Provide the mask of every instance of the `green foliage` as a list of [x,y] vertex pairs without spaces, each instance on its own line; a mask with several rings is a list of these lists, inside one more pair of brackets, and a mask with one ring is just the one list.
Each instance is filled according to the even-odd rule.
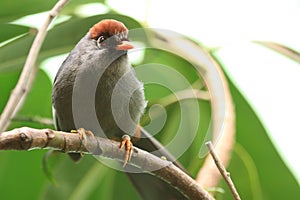
[[[124,195],[131,199],[138,199],[137,193],[130,184],[125,174],[111,169],[101,164],[93,156],[86,156],[78,165],[71,162],[66,155],[56,154],[51,158],[55,164],[53,171],[57,185],[56,187],[47,179],[42,170],[42,161],[45,151],[38,150],[29,152],[0,152],[0,177],[1,199],[124,199]],[[243,199],[287,199],[300,199],[299,185],[280,157],[267,135],[265,130],[254,112],[235,86],[231,83],[231,90],[235,104],[237,119],[237,141],[229,168],[232,177]],[[16,83],[34,37],[34,34],[30,32],[30,27],[8,24],[11,21],[27,15],[48,10],[54,5],[55,1],[39,1],[35,0],[19,1],[2,0],[0,8],[0,16],[1,22],[0,43],[20,35],[21,37],[5,45],[0,48],[0,110],[2,111],[9,96]],[[69,52],[93,24],[104,18],[112,18],[122,21],[130,29],[142,27],[140,23],[129,17],[118,14],[114,12],[82,19],[74,16],[70,20],[56,26],[49,31],[38,58],[38,65],[46,58],[64,53]],[[33,117],[37,116],[51,118],[51,83],[44,71],[39,70],[31,91],[18,115]],[[205,134],[208,128],[211,115],[210,104],[206,101],[199,101],[198,106],[201,116],[197,133],[191,145],[179,159],[192,175],[196,175],[203,161],[198,155]],[[185,76],[191,84],[201,79],[195,71],[187,61],[172,54],[162,51],[146,50],[143,62],[148,63],[158,63],[171,66]],[[177,102],[166,107],[168,118],[165,128],[156,136],[164,143],[168,143],[173,137],[172,133],[176,133],[180,119],[180,108]],[[162,98],[168,96],[171,92],[163,88],[153,85],[146,85],[146,94],[150,104],[157,102]],[[35,122],[28,122],[13,122],[10,128],[25,126],[40,128],[48,127]],[[72,15],[75,8],[84,1],[73,0],[62,13]],[[218,194],[218,199],[232,199],[227,187],[222,180],[219,186],[225,189],[225,194]],[[147,123],[147,114],[142,121]],[[163,77],[172,81],[172,77]],[[193,121],[192,114],[188,120]],[[186,100],[186,106],[191,105]]]
[[[254,112],[235,86],[231,82],[231,91],[234,99],[236,112],[236,119],[237,123],[236,128],[237,135],[236,136],[237,143],[234,149],[232,159],[228,170],[229,170],[232,177],[240,194],[242,199],[284,199],[288,196],[291,199],[298,199],[300,195],[299,185],[287,167],[282,160],[279,155],[258,118]],[[230,192],[224,182],[222,181],[221,185],[226,191],[225,195],[220,195],[220,199],[232,199]]]
[[41,12],[49,10],[55,3],[56,2],[55,0],[45,1],[34,0],[22,1],[16,1],[4,0],[2,1],[1,2],[0,13],[0,18],[2,23],[4,23],[12,21],[30,14]]

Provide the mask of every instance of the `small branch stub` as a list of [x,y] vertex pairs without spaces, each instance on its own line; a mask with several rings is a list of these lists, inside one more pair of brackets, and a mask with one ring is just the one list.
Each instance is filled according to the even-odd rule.
[[224,166],[221,162],[219,157],[218,156],[215,152],[211,141],[210,141],[206,143],[205,143],[219,171],[225,180],[230,189],[233,196],[235,200],[241,200],[241,199],[237,191],[231,178],[230,177],[230,173],[226,171],[225,167]]

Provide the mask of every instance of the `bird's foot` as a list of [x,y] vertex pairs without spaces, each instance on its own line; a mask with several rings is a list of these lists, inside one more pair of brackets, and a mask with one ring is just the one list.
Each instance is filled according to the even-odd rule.
[[130,160],[132,155],[133,149],[133,143],[132,145],[131,139],[129,135],[123,135],[122,138],[122,142],[120,144],[120,151],[124,146],[125,150],[125,155],[123,167],[123,169]]
[[79,134],[79,135],[82,145],[86,146],[88,141],[88,139],[94,140],[95,138],[94,134],[90,131],[86,130],[82,128],[80,128],[73,133],[75,133]]
[[[82,128],[77,129],[79,130],[73,130],[69,131],[72,133],[80,135],[79,136],[79,138],[81,142],[80,147],[83,145],[84,146],[88,145],[87,144],[88,138],[93,139],[94,139],[94,134],[89,131]],[[79,152],[75,152],[73,153],[68,153],[71,159],[75,162],[76,162],[80,161],[83,156],[83,153]]]

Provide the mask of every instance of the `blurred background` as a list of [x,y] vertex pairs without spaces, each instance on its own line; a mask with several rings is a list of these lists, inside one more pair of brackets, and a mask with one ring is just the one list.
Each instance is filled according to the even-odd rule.
[[[55,73],[68,53],[93,24],[104,18],[112,18],[122,21],[129,29],[146,27],[167,29],[181,34],[196,42],[213,56],[222,67],[228,79],[236,110],[236,138],[237,142],[233,151],[231,163],[228,169],[243,199],[300,199],[300,170],[299,147],[300,135],[298,126],[300,109],[300,97],[299,93],[300,79],[300,63],[299,59],[300,43],[299,34],[300,0],[261,0],[241,1],[235,0],[187,1],[130,0],[126,1],[112,0],[102,1],[90,0],[84,1],[72,0],[62,11],[50,27],[38,59],[39,71],[27,99],[10,128],[25,126],[41,128],[54,126],[40,123],[41,119],[51,119],[51,86]],[[137,199],[137,195],[124,174],[114,171],[95,161],[93,157],[87,155],[80,164],[75,165],[64,155],[58,154],[48,160],[55,184],[48,179],[42,168],[42,161],[46,152],[42,149],[28,152],[0,152],[0,183],[1,199],[102,199],[117,199],[122,197],[119,191],[125,191],[129,199]],[[42,1],[35,0],[19,1],[2,0],[0,4],[0,111],[2,111],[11,91],[15,85],[36,32],[56,1],[52,0]],[[201,121],[199,125],[199,132],[190,148],[179,159],[191,174],[195,177],[203,161],[198,155],[203,138],[200,134],[205,132],[209,123],[205,116],[210,117],[210,106],[208,101],[199,101],[199,110],[201,110]],[[136,65],[146,62],[155,62],[172,66],[183,74],[192,83],[200,79],[184,60],[166,52],[159,52],[159,56],[154,56],[150,50],[138,55],[131,55],[132,62]],[[162,132],[172,133],[180,112],[178,104],[174,103],[166,108],[168,115],[168,121]],[[171,93],[166,89],[151,85],[146,87],[146,97],[153,104]],[[218,193],[218,199],[232,199],[225,184],[222,180],[219,186],[225,193]],[[269,48],[257,41],[280,43],[287,51]],[[157,137],[164,143],[172,138],[172,134],[162,136],[158,134]]]

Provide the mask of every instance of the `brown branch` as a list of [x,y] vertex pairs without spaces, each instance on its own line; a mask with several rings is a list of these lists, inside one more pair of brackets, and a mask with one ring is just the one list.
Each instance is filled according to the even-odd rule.
[[[83,129],[79,129],[77,133],[70,133],[48,129],[36,129],[25,127],[24,127],[1,133],[0,136],[0,150],[23,150],[40,149],[42,148],[59,150],[65,152],[79,152],[96,155],[117,160],[123,162],[124,158],[124,151],[120,151],[118,142],[103,138],[94,136],[90,131],[86,131]],[[138,167],[143,171],[153,174],[169,183],[191,199],[194,200],[198,199],[213,200],[214,198],[206,191],[193,179],[170,162],[155,156],[143,150],[134,147],[131,160],[128,164]]]
[[13,90],[5,107],[1,115],[0,120],[0,132],[6,130],[9,125],[11,120],[17,112],[21,105],[21,100],[25,98],[29,90],[30,86],[30,82],[34,80],[35,76],[37,70],[34,70],[35,63],[39,52],[47,32],[47,29],[51,22],[58,13],[69,0],[59,0],[52,9],[44,23],[38,32],[32,45],[25,63],[21,74],[17,84]]
[[229,187],[233,196],[235,200],[241,200],[241,199],[237,191],[231,178],[230,177],[230,173],[226,171],[226,170],[223,164],[222,164],[220,159],[216,152],[215,152],[212,144],[210,140],[209,142],[206,143],[207,148],[208,148],[211,155],[219,171],[223,177],[225,181]]

